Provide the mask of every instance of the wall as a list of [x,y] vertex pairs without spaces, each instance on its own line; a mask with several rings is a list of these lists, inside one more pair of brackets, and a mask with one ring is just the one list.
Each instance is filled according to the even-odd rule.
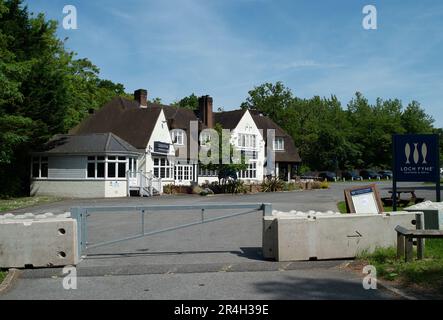
[[257,179],[245,179],[248,180],[252,180],[252,182],[262,182],[264,175],[265,150],[265,142],[262,135],[260,131],[257,127],[249,111],[247,111],[239,122],[236,128],[232,132],[232,137],[231,142],[234,146],[238,147],[238,134],[242,133],[247,134],[253,134],[257,136],[257,148],[258,153],[257,166]]
[[48,158],[48,166],[49,164],[48,175],[49,179],[85,179],[87,172],[87,156],[52,156]]
[[[175,157],[175,150],[172,145],[172,141],[164,112],[162,110],[159,115],[146,149],[147,154],[146,155],[146,159],[144,168],[139,168],[148,173],[153,172],[153,164],[152,153],[154,150],[154,142],[158,141],[170,144],[171,146],[170,150],[168,155],[169,159],[173,161]],[[174,179],[163,179],[162,184],[163,186],[174,182]]]
[[[49,196],[73,198],[104,198],[106,194],[105,193],[105,187],[106,181],[93,181],[81,180],[77,181],[57,180],[36,180],[31,182],[31,196]],[[125,194],[126,196],[126,189]]]

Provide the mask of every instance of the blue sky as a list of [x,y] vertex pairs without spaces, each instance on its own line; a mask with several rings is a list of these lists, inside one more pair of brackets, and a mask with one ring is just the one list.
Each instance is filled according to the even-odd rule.
[[[380,1],[350,0],[325,1],[321,0],[290,0],[286,1],[256,0],[88,0],[50,0],[25,1],[32,12],[46,12],[47,17],[61,22],[63,18],[63,7],[68,4],[75,5],[78,11],[78,30],[65,30],[60,27],[59,37],[69,37],[66,47],[78,53],[78,57],[87,57],[100,68],[102,77],[124,84],[128,92],[141,88],[148,89],[150,97],[159,97],[167,104],[192,93],[199,95],[208,94],[213,96],[215,107],[223,107],[228,110],[237,108],[245,100],[250,89],[265,82],[283,81],[298,97],[325,96],[336,94],[345,105],[358,90],[374,102],[377,97],[401,99],[405,105],[412,100],[417,100],[435,118],[437,126],[443,127],[443,1],[384,0]],[[362,28],[363,7],[368,4],[376,5],[378,13],[378,30],[366,30]]]

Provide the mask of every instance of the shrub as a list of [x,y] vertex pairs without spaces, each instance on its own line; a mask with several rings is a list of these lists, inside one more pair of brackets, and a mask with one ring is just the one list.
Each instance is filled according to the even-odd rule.
[[320,188],[323,189],[329,189],[329,185],[330,186],[328,181],[324,180],[326,181],[321,182]]
[[271,177],[273,178],[266,178],[262,183],[262,192],[275,192],[284,190],[285,182],[275,177]]
[[322,182],[317,181],[313,181],[311,184],[312,189],[321,189],[322,187]]
[[163,187],[163,192],[166,194],[171,194],[169,195],[175,194],[175,186],[172,184],[168,184]]
[[299,190],[301,188],[300,184],[298,184],[294,182],[288,182],[290,183],[285,182],[284,185],[283,190],[286,191],[290,191]]
[[201,186],[205,189],[211,189],[213,193],[218,194],[225,194],[229,193],[234,194],[243,193],[247,193],[247,186],[245,186],[244,182],[240,180],[227,180],[226,182],[222,183],[214,182],[210,184],[205,184]]

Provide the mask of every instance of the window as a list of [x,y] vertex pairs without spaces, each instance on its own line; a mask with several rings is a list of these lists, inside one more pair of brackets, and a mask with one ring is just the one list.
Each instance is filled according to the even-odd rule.
[[199,167],[199,176],[208,177],[218,177],[218,173],[217,170],[212,170],[204,169],[201,167]]
[[126,169],[127,161],[126,157],[107,156],[107,161],[105,156],[90,156],[88,158],[87,171],[87,175],[88,179],[103,179],[106,177],[105,172],[105,168],[107,165],[107,178],[126,178]]
[[274,150],[277,151],[284,151],[284,138],[280,137],[276,137],[274,141]]
[[256,148],[256,135],[250,134],[239,134],[238,141],[238,146],[242,148]]
[[32,170],[31,174],[33,178],[48,178],[48,157],[33,157],[32,162],[32,166],[31,170]]
[[175,180],[180,181],[192,181],[193,179],[193,166],[191,165],[176,165],[175,168]]
[[166,158],[161,158],[155,157],[154,159],[153,157],[154,164],[153,169],[154,167],[154,176],[157,178],[167,179],[171,179],[173,178],[174,170],[172,163]]
[[209,132],[202,132],[200,135],[200,143],[202,146],[206,146],[211,140],[211,136]]
[[177,129],[172,131],[172,140],[174,144],[179,145],[183,145],[185,144],[184,139],[185,141],[185,136],[184,131],[180,129]]
[[243,171],[240,171],[239,174],[239,178],[244,179],[256,179],[257,175],[257,165],[254,161],[253,163],[250,163],[248,169]]
[[258,158],[258,152],[256,151],[251,151],[241,150],[241,156],[247,160],[257,160]]
[[137,160],[133,158],[130,158],[129,161],[129,171],[132,172],[136,172],[137,170]]

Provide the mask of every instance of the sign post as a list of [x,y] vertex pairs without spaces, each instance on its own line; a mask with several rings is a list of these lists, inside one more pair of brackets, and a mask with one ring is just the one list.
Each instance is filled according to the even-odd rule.
[[441,202],[440,189],[440,163],[439,136],[435,134],[423,135],[408,134],[404,135],[393,135],[393,206],[393,210],[397,211],[397,182],[432,182],[436,184],[436,196],[437,202]]

